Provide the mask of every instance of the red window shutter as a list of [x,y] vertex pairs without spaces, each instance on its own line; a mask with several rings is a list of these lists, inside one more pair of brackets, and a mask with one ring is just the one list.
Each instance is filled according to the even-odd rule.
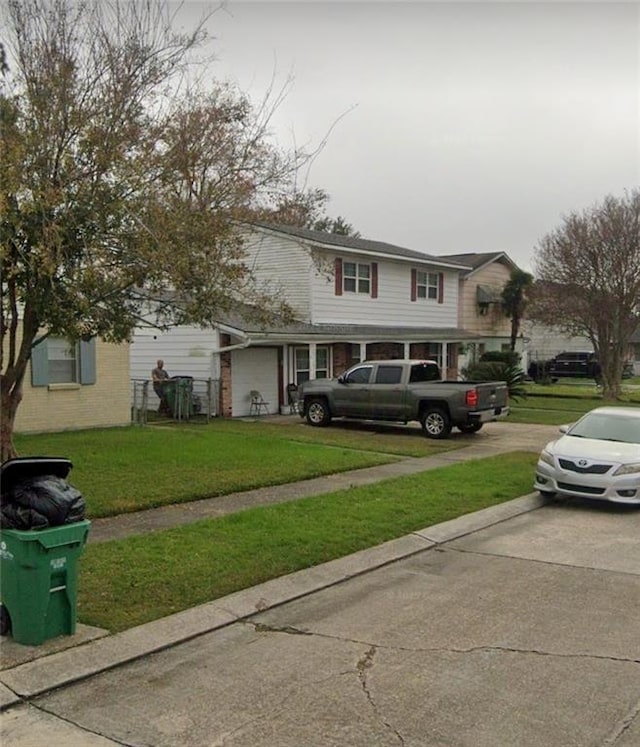
[[417,270],[412,268],[411,273],[411,301],[414,302],[417,300]]
[[438,273],[438,303],[441,304],[443,303],[444,289],[444,277],[443,273]]
[[378,298],[378,263],[374,262],[371,265],[371,294],[372,298]]
[[335,258],[335,296],[341,296],[343,291],[343,281],[342,262],[342,258]]

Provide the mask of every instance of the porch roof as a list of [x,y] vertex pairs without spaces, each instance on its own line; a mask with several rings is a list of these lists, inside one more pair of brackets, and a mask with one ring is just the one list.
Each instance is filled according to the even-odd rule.
[[237,326],[232,323],[225,325],[239,337],[248,337],[253,342],[354,342],[394,341],[403,342],[470,342],[483,339],[483,336],[460,328],[449,328],[345,324],[312,324],[301,322],[275,326],[260,326],[245,322]]

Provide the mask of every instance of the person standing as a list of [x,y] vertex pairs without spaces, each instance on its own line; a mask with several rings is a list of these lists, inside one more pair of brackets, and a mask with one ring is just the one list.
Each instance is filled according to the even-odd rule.
[[170,414],[170,409],[166,394],[164,383],[170,378],[168,373],[164,368],[164,361],[158,358],[156,367],[152,370],[151,375],[154,391],[161,401],[158,410],[159,414]]

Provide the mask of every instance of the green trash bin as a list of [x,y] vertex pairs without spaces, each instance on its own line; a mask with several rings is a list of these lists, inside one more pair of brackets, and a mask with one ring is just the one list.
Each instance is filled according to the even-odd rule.
[[[0,529],[0,627],[3,635],[10,634],[15,642],[26,645],[39,645],[48,639],[63,635],[73,635],[76,629],[78,560],[86,543],[91,521],[83,520],[67,524],[34,530]],[[55,458],[38,457],[12,460],[2,465],[2,489],[4,493],[18,478],[49,474],[65,478],[71,468],[69,460]]]
[[163,388],[172,416],[178,420],[188,420],[192,414],[193,406],[193,377],[189,376],[175,376],[163,382]]

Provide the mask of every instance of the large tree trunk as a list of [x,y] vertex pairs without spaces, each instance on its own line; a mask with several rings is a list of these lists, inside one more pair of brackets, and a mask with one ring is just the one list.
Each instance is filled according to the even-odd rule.
[[0,443],[0,460],[2,464],[9,459],[14,458],[17,454],[13,442],[13,436],[16,412],[19,404],[22,398],[22,389],[21,385],[11,384],[7,376],[3,375],[0,378],[1,400]]

